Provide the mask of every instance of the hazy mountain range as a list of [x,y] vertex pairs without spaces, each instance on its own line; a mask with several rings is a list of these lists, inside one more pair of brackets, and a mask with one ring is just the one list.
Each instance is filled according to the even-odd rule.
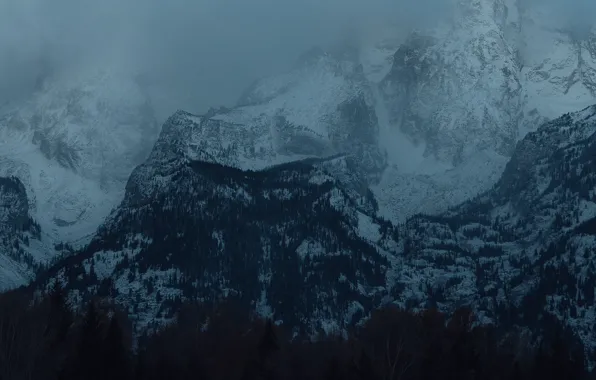
[[596,212],[593,177],[596,122],[596,33],[553,24],[540,7],[526,2],[473,0],[457,5],[452,17],[403,37],[391,27],[376,40],[354,41],[308,50],[288,72],[258,80],[245,91],[234,106],[215,108],[200,116],[178,110],[159,127],[151,94],[143,79],[104,69],[66,77],[53,75],[42,79],[33,97],[0,108],[0,287],[9,288],[28,283],[39,273],[35,286],[41,289],[54,280],[64,281],[74,303],[98,293],[129,307],[139,329],[171,317],[180,303],[192,298],[209,301],[236,294],[251,308],[304,332],[341,328],[364,317],[372,308],[391,301],[408,308],[474,306],[483,321],[531,325],[542,311],[558,316],[594,349],[594,223]]

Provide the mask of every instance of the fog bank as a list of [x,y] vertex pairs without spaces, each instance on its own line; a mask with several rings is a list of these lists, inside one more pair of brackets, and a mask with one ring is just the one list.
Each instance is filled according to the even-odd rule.
[[288,66],[304,51],[315,45],[326,45],[338,39],[348,30],[352,33],[373,33],[387,22],[403,24],[406,29],[432,24],[443,15],[448,1],[440,0],[132,0],[2,0],[0,4],[0,102],[14,101],[31,93],[39,79],[52,73],[67,74],[87,69],[106,68],[144,75],[164,109],[183,108],[199,112],[211,105],[232,104],[242,90],[255,78],[281,70]]

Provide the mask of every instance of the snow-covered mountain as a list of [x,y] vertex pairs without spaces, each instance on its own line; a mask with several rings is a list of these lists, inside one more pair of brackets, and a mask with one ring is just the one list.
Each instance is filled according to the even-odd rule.
[[521,78],[523,85],[524,114],[528,117],[537,116],[551,119],[563,114],[589,106],[596,95],[596,31],[593,25],[580,25],[579,20],[569,20],[561,24],[559,15],[548,10],[548,5],[535,2],[531,8],[521,6],[518,11],[518,20],[513,24],[519,33],[518,53],[521,64]]
[[[38,287],[53,279],[64,281],[74,301],[99,293],[129,307],[141,327],[168,318],[185,299],[213,302],[224,296],[239,295],[248,307],[307,332],[348,324],[388,300],[410,308],[436,305],[445,310],[465,304],[474,306],[483,320],[532,325],[543,311],[563,319],[591,348],[596,348],[591,326],[594,312],[592,219],[596,218],[591,170],[596,124],[594,106],[546,123],[556,116],[594,103],[596,33],[579,34],[551,27],[539,6],[528,8],[513,0],[474,0],[459,3],[451,18],[433,29],[417,31],[403,39],[392,37],[366,45],[311,50],[287,73],[256,81],[232,108],[213,109],[201,116],[179,111],[166,121],[148,159],[146,153],[157,133],[146,98],[134,82],[102,76],[64,86],[46,87],[30,105],[3,112],[0,146],[0,175],[19,177],[28,193],[30,214],[41,226],[41,242],[91,242],[72,256],[60,261],[38,280]],[[21,262],[8,255],[12,266]]]
[[63,282],[75,300],[86,299],[96,293],[111,295],[120,305],[130,305],[129,312],[138,318],[139,329],[172,315],[182,301],[197,299],[212,303],[221,297],[238,295],[246,306],[309,334],[321,328],[343,328],[369,311],[385,290],[388,253],[382,246],[382,230],[389,236],[394,230],[390,223],[376,218],[374,198],[354,175],[354,163],[345,157],[299,160],[256,171],[241,169],[214,161],[211,148],[203,149],[192,136],[221,130],[221,122],[179,111],[168,120],[148,160],[134,170],[127,185],[125,198],[84,251],[63,261],[49,271],[50,275]]
[[596,349],[596,336],[593,329],[596,307],[594,295],[596,248],[595,240],[596,198],[595,194],[596,106],[591,106],[579,112],[568,114],[544,125],[535,132],[529,133],[518,145],[501,178],[491,190],[443,214],[435,216],[417,216],[409,219],[401,231],[402,241],[396,273],[397,283],[393,291],[396,301],[409,307],[423,307],[430,303],[446,309],[459,304],[474,304],[487,320],[532,325],[544,314],[554,315],[579,335],[590,350]]
[[452,18],[435,29],[414,33],[395,53],[391,70],[380,85],[389,109],[390,121],[416,140],[426,144],[426,153],[456,165],[475,151],[489,149],[509,157],[517,140],[528,131],[520,129],[520,125],[535,129],[537,120],[551,119],[593,104],[596,66],[594,44],[596,36],[593,31],[585,35],[579,36],[563,29],[554,29],[542,6],[523,7],[524,2],[475,0],[461,3]]
[[[594,97],[594,32],[572,33],[552,22],[541,5],[512,0],[476,0],[460,3],[440,25],[405,36],[398,26],[388,26],[385,31],[340,50],[313,49],[288,73],[257,81],[241,98],[236,108],[213,111],[212,120],[238,125],[207,136],[213,150],[231,149],[229,159],[257,168],[305,157],[352,153],[368,176],[385,217],[397,221],[419,212],[439,212],[489,188],[496,182],[518,139],[544,121],[591,104]],[[17,175],[27,187],[33,214],[53,241],[84,242],[123,196],[123,183],[134,166],[140,164],[159,133],[145,92],[130,76],[87,70],[64,77],[49,79],[28,103],[2,107],[0,114],[0,175]]]
[[489,188],[495,183],[509,158],[516,142],[543,122],[594,103],[596,56],[594,30],[579,36],[563,28],[553,28],[554,22],[546,4],[529,6],[524,1],[504,0],[474,0],[459,3],[452,17],[436,28],[416,32],[397,48],[389,72],[379,84],[384,107],[378,115],[383,121],[382,113],[386,110],[388,129],[399,129],[418,145],[409,147],[393,142],[386,145],[408,151],[409,161],[393,160],[375,191],[387,217],[397,219],[420,212],[433,213],[455,205]]
[[139,85],[128,77],[102,71],[94,71],[79,75],[72,73],[68,78],[52,77],[41,83],[38,91],[27,102],[7,105],[0,108],[0,176],[16,176],[26,186],[31,214],[40,225],[48,254],[54,244],[61,242],[77,245],[86,243],[111,210],[121,201],[124,191],[124,186],[133,168],[145,159],[159,133],[159,127],[152,115],[151,106]]
[[196,299],[209,303],[227,296],[238,296],[246,307],[279,320],[296,332],[311,333],[320,329],[340,329],[366,315],[373,308],[389,302],[412,309],[434,306],[447,311],[465,305],[474,307],[481,323],[515,324],[537,329],[544,317],[556,317],[579,336],[590,350],[596,349],[596,338],[592,329],[596,306],[594,283],[596,279],[594,228],[596,217],[595,173],[596,105],[547,123],[527,135],[517,146],[496,186],[471,200],[438,215],[416,215],[397,227],[378,216],[378,205],[364,178],[357,176],[350,156],[304,159],[254,171],[221,164],[189,138],[185,131],[204,131],[216,126],[208,117],[178,112],[169,119],[149,159],[132,173],[123,203],[115,210],[86,249],[56,264],[36,285],[44,288],[56,279],[65,285],[75,303],[97,294],[110,297],[128,309],[140,328],[169,319],[182,301]]
[[360,66],[354,58],[355,51],[325,51],[321,49],[313,49],[302,56],[295,69],[285,74],[257,81],[241,96],[237,106],[232,109],[212,112],[207,122],[211,126],[201,126],[198,131],[188,131],[199,148],[218,162],[245,169],[259,169],[272,165],[309,157],[324,157],[335,154],[348,153],[356,157],[363,170],[373,179],[386,165],[378,143],[378,126],[371,89]]

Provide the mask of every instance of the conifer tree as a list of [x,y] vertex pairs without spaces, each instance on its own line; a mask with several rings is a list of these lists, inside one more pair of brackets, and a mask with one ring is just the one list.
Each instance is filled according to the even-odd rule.
[[125,346],[124,335],[121,326],[116,316],[112,316],[106,335],[104,347],[104,358],[106,365],[106,370],[108,378],[114,380],[127,380],[130,375],[130,356],[129,349]]
[[342,372],[338,359],[335,357],[333,357],[326,363],[324,375],[323,374],[324,380],[342,380],[344,379],[344,375]]
[[267,357],[273,352],[274,352],[280,349],[278,341],[274,328],[272,320],[268,319],[266,322],[264,332],[262,337],[258,346],[259,355],[261,359],[265,359]]
[[274,375],[270,359],[271,354],[280,349],[274,329],[272,321],[270,319],[266,321],[263,333],[256,348],[256,357],[254,360],[250,360],[245,368],[242,376],[242,380],[270,380],[274,379]]
[[137,352],[136,357],[134,373],[134,380],[147,380],[147,362],[146,355],[147,357],[146,349],[142,348]]
[[79,340],[76,351],[73,366],[74,374],[74,379],[99,380],[105,380],[104,371],[105,368],[101,360],[103,352],[103,343],[101,327],[101,316],[92,300],[88,305],[81,328]]
[[378,380],[379,376],[376,371],[371,358],[363,349],[360,355],[356,369],[357,378],[363,380]]
[[519,363],[516,361],[514,364],[514,365],[511,376],[511,380],[522,380],[522,375]]
[[73,317],[72,312],[69,307],[66,300],[66,296],[64,291],[60,284],[57,281],[53,286],[49,294],[50,306],[50,313],[47,333],[53,333],[52,342],[53,346],[63,343],[73,323]]

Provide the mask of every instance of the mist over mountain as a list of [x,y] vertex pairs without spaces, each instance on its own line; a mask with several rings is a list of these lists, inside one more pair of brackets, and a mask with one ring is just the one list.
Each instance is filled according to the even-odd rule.
[[522,7],[535,9],[539,11],[544,19],[555,29],[565,30],[579,40],[583,40],[588,39],[594,26],[594,21],[592,16],[596,10],[596,3],[589,0],[575,0],[571,2],[560,0],[520,0]]
[[315,45],[325,45],[337,40],[349,30],[359,35],[369,34],[386,21],[407,25],[406,29],[431,24],[444,15],[445,3],[437,0],[413,1],[368,0],[283,1],[261,0],[254,1],[226,0],[121,1],[31,0],[24,1],[8,0],[0,4],[0,67],[3,73],[0,83],[0,104],[31,92],[39,78],[49,74],[64,75],[91,68],[102,67],[134,74],[142,74],[155,86],[156,102],[162,121],[179,107],[200,113],[213,105],[232,105],[241,91],[255,79],[288,68],[303,51]]
[[596,201],[593,176],[596,128],[596,30],[589,16],[596,8],[589,1],[485,0],[323,0],[254,0],[146,1],[6,0],[0,6],[0,290],[26,286],[15,293],[22,297],[42,294],[58,286],[74,309],[99,297],[130,318],[133,337],[162,328],[188,304],[212,305],[233,297],[244,312],[269,318],[296,337],[313,336],[319,332],[344,333],[387,304],[416,312],[432,307],[449,314],[462,306],[472,310],[478,323],[543,335],[544,320],[560,325],[579,340],[588,360],[596,349],[594,280],[596,276]]

